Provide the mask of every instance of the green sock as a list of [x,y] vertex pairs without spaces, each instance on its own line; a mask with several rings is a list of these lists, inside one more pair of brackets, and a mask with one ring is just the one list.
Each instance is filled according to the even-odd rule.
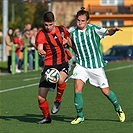
[[74,99],[75,107],[77,112],[77,116],[82,117],[83,117],[82,108],[83,110],[83,104],[82,93],[78,92],[77,94],[76,91],[74,95]]
[[120,107],[120,106],[117,100],[115,93],[112,91],[111,90],[109,96],[107,96],[108,98],[114,106],[116,112],[117,111],[118,111]]

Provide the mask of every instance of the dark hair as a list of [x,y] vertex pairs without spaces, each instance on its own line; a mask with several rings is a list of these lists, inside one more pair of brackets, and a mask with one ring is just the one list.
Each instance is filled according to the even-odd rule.
[[[11,41],[13,41],[13,28],[9,27],[7,33],[10,38]],[[9,30],[12,30],[12,34],[9,34]]]
[[84,10],[86,8],[82,7],[81,6],[81,10],[78,11],[76,15],[76,19],[77,18],[82,15],[86,15],[87,20],[90,18],[89,13],[88,11]]
[[9,34],[9,30],[12,30],[13,32],[13,28],[9,27],[7,31],[7,34]]
[[51,22],[55,20],[54,18],[54,14],[52,12],[48,11],[49,12],[45,12],[43,16],[44,23],[45,22]]

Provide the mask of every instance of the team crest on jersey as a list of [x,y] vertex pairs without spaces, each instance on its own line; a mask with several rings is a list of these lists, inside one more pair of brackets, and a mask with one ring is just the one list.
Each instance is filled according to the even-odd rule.
[[87,35],[85,36],[89,36],[89,30],[86,30],[85,34]]
[[54,36],[54,39],[57,39],[57,36]]
[[78,74],[76,71],[73,75],[73,76],[77,76]]

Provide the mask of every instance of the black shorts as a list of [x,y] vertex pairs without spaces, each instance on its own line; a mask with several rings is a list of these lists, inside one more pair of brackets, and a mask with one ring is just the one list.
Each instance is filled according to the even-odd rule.
[[65,63],[60,65],[54,66],[45,66],[42,73],[41,72],[41,77],[39,85],[39,87],[51,88],[55,89],[56,85],[56,83],[51,83],[46,81],[44,77],[45,77],[45,71],[46,73],[47,69],[52,68],[56,68],[59,72],[62,71],[66,73],[68,76],[69,72],[69,63]]

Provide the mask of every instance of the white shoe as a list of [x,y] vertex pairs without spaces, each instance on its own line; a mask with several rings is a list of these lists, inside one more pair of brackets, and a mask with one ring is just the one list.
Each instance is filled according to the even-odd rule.
[[16,73],[21,73],[21,70],[17,69],[16,68]]
[[54,101],[54,104],[51,110],[52,115],[53,114],[56,114],[60,109],[61,101],[56,101],[58,100]]

